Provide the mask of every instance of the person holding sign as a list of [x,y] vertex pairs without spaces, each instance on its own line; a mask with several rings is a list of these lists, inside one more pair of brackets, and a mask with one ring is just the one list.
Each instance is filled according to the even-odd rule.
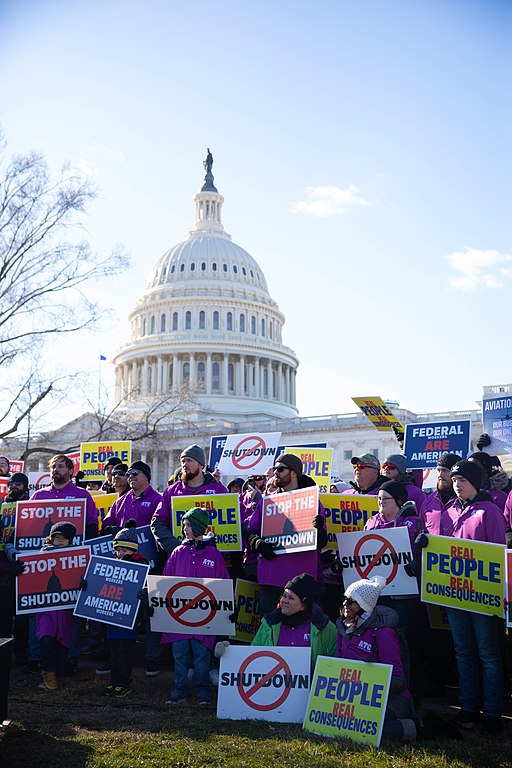
[[[276,609],[264,616],[256,635],[250,645],[263,646],[311,647],[311,663],[313,670],[318,656],[335,656],[337,632],[334,625],[316,602],[317,585],[315,580],[310,574],[302,573],[292,579],[286,584],[281,598]],[[215,650],[216,657],[222,656],[229,642],[225,641],[217,643]]]
[[[40,645],[43,682],[39,685],[41,689],[56,690],[64,677],[69,645],[72,637],[73,620],[72,609],[68,610],[56,610],[40,612],[36,617],[36,635]],[[41,551],[70,547],[77,532],[75,526],[68,522],[61,522],[53,525]],[[51,575],[50,580],[58,577]]]
[[[274,609],[281,596],[284,585],[296,574],[305,571],[317,579],[320,565],[319,552],[326,544],[328,539],[325,524],[325,517],[322,505],[318,504],[318,513],[313,519],[312,524],[317,530],[317,550],[283,554],[276,560],[276,545],[266,541],[261,537],[263,510],[263,500],[261,500],[247,522],[247,544],[250,550],[258,555],[257,570],[257,579],[260,586],[260,615],[262,616]],[[310,477],[303,474],[303,464],[298,456],[284,453],[276,459],[274,467],[274,478],[277,490],[271,494],[291,491],[316,485]]]
[[[184,538],[181,544],[172,551],[163,572],[163,576],[230,579],[223,556],[217,549],[214,534],[205,535],[210,521],[208,510],[200,508],[192,508],[182,518],[182,531]],[[205,705],[211,703],[211,685],[209,676],[211,651],[215,644],[215,635],[164,633],[162,637],[162,643],[171,643],[175,670],[175,680],[165,704],[180,704],[186,701],[188,682],[188,670],[193,665],[194,671],[192,683],[200,704]]]

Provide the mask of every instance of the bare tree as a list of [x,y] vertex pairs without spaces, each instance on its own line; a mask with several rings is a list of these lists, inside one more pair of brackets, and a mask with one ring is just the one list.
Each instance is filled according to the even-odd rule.
[[114,274],[126,268],[129,260],[119,248],[105,258],[93,252],[82,230],[83,217],[96,192],[89,180],[65,167],[56,178],[52,178],[44,158],[36,152],[7,158],[5,140],[0,135],[0,361],[6,382],[5,370],[9,369],[9,393],[0,404],[0,438],[16,434],[24,422],[53,389],[53,379],[40,376],[40,386],[32,386],[27,400],[27,377],[31,375],[25,361],[36,348],[41,362],[46,341],[92,326],[101,314],[98,305],[88,298],[85,291],[91,282]]

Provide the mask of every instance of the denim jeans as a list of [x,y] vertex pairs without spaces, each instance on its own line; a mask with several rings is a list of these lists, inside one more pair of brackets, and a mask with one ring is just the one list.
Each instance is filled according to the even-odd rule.
[[464,711],[476,713],[480,711],[480,664],[482,669],[483,695],[483,712],[485,716],[497,717],[501,715],[503,704],[503,669],[499,643],[499,618],[450,608],[446,610],[454,643],[459,679],[460,692],[459,697],[461,706]]
[[192,685],[200,701],[209,701],[211,697],[211,684],[209,679],[210,661],[210,650],[194,638],[172,642],[172,648],[175,672],[175,682],[172,688],[172,695],[181,698],[186,698],[188,685],[188,670],[192,665],[194,670]]

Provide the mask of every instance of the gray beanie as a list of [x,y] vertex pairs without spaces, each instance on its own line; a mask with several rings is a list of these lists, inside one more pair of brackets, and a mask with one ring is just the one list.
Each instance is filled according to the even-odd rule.
[[402,454],[392,454],[387,457],[383,462],[383,466],[387,463],[395,464],[400,474],[405,474],[407,470],[407,457]]
[[206,464],[206,459],[204,450],[200,446],[196,444],[192,444],[183,450],[180,456],[180,460],[181,459],[188,457],[194,460],[204,467]]

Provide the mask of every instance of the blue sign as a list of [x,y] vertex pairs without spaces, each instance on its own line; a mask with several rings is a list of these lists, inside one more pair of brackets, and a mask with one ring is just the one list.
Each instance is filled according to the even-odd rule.
[[468,419],[458,421],[406,424],[405,431],[404,453],[407,458],[407,468],[411,470],[435,468],[439,459],[446,453],[455,453],[465,459],[470,449],[471,423]]
[[[137,537],[139,546],[137,551],[148,561],[151,571],[155,568],[157,557],[157,545],[149,525],[137,527]],[[89,539],[84,543],[91,547],[91,555],[95,555],[107,557],[115,557],[113,546],[113,535],[104,535],[93,539]]]
[[73,614],[80,617],[96,620],[108,624],[128,629],[133,629],[140,603],[137,593],[144,588],[150,565],[132,562],[115,558],[92,555],[89,562],[85,576],[87,587],[81,590]]
[[[225,434],[224,436],[211,436],[210,451],[208,465],[212,471],[216,468],[221,458],[223,449],[227,438]],[[298,444],[294,442],[292,447],[303,448],[327,448],[327,443],[325,442],[318,443]],[[288,441],[287,445],[278,447],[276,457],[282,454],[287,446],[291,446],[291,441]]]
[[491,437],[492,441],[491,445],[485,449],[495,455],[512,454],[512,396],[505,396],[500,397],[484,398],[482,403],[483,423],[483,431]]

